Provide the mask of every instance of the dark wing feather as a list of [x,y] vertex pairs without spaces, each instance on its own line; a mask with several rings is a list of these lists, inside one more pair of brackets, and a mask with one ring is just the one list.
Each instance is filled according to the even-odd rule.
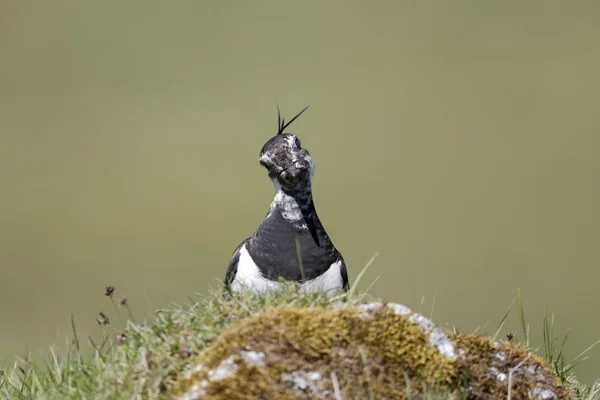
[[230,285],[233,281],[237,272],[237,269],[240,255],[239,253],[242,246],[248,242],[250,238],[247,238],[239,244],[232,254],[227,270],[225,278],[225,285],[228,290]]
[[345,264],[344,259],[343,259],[340,254],[341,265],[340,272],[342,277],[343,283],[343,287],[344,291],[348,291],[350,287],[349,282],[346,265]]

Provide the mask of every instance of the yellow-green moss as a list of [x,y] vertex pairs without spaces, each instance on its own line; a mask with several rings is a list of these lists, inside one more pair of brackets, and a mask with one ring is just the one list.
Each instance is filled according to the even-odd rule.
[[[551,394],[560,399],[569,399],[569,393],[542,359],[531,355],[521,347],[479,336],[445,333],[455,348],[456,357],[445,356],[430,341],[429,330],[418,324],[408,315],[398,315],[392,308],[382,305],[367,312],[356,306],[331,308],[291,307],[276,308],[244,319],[223,333],[191,363],[192,370],[177,383],[170,395],[189,399],[196,398],[201,394],[203,399],[250,399],[335,398],[332,377],[334,371],[343,398],[407,399],[409,391],[412,395],[423,393],[432,388],[447,394],[462,395],[468,399],[489,399],[506,398],[509,370],[526,358],[526,362],[513,374],[513,399]],[[252,354],[255,359],[248,361],[247,354]]]
[[[183,382],[177,391],[184,392],[196,382],[204,380],[209,383],[205,389],[207,398],[240,398],[240,393],[249,398],[265,398],[269,389],[281,393],[288,389],[282,379],[282,374],[291,374],[298,371],[318,372],[332,392],[331,372],[335,371],[342,392],[351,398],[357,395],[368,396],[371,392],[378,398],[401,398],[405,396],[407,378],[413,381],[412,390],[418,392],[422,384],[447,386],[455,380],[456,369],[453,360],[443,356],[429,342],[421,327],[409,321],[407,317],[397,315],[390,309],[383,307],[375,318],[361,318],[357,306],[337,309],[307,308],[289,308],[277,309],[246,320],[220,336],[197,361],[205,367],[196,376]],[[213,370],[224,360],[233,355],[236,362],[240,361],[239,352],[249,350],[265,354],[266,368],[249,367],[243,362],[237,365],[245,365],[244,369],[238,367],[233,376],[213,381],[207,380],[206,371]],[[259,388],[260,395],[255,397],[249,396],[248,386]]]

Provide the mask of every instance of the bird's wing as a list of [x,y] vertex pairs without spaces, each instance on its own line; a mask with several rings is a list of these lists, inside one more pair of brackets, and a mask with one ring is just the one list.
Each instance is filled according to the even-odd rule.
[[240,254],[240,250],[244,244],[248,242],[250,238],[247,238],[239,244],[233,253],[229,262],[225,278],[225,285],[228,289],[234,279],[237,272],[238,265]]

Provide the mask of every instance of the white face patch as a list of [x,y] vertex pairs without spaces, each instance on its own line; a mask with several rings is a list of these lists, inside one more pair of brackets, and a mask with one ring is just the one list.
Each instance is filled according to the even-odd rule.
[[281,210],[282,215],[286,220],[293,221],[300,221],[304,219],[302,212],[295,198],[287,194],[282,190],[278,183],[273,182],[276,186],[276,193],[274,198],[272,204],[279,206]]
[[259,161],[264,163],[268,165],[272,164],[272,160],[269,154],[268,153],[264,153],[259,157]]
[[293,223],[297,228],[304,229],[308,229],[308,227],[304,221],[304,216],[295,198],[285,193],[279,183],[276,179],[272,179],[272,181],[276,191],[274,198],[271,204],[266,218],[269,218],[275,207],[279,207],[282,215],[285,219]]
[[287,141],[289,147],[293,149],[297,148],[296,147],[295,140],[296,142],[296,136],[290,134],[290,135],[286,137],[286,141]]
[[294,164],[296,163],[298,159],[297,154],[297,150],[296,141],[297,137],[293,135],[291,135],[286,137],[286,139],[289,148],[288,153],[291,154],[292,158],[292,163]]
[[310,173],[311,179],[314,175],[315,171],[315,166],[314,161],[310,155],[308,154],[303,158],[309,163],[310,169]]
[[[240,248],[237,272],[231,284],[231,288],[233,292],[239,292],[246,290],[257,294],[279,289],[283,287],[282,282],[272,281],[264,277],[246,249],[245,244]],[[333,263],[325,273],[314,279],[301,284],[301,290],[309,292],[324,292],[329,295],[333,296],[343,292],[343,282],[341,274],[341,260],[336,261],[338,262]]]

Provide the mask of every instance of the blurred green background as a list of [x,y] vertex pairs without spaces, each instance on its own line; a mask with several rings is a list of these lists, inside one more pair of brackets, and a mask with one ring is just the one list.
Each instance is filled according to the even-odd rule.
[[[381,253],[361,283],[364,289],[378,277],[371,294],[429,313],[435,295],[434,319],[470,332],[479,326],[492,333],[521,286],[534,343],[541,343],[541,320],[545,307],[555,313],[559,331],[573,327],[567,354],[572,358],[600,337],[599,295],[600,269],[600,112],[600,2],[585,2],[219,1],[73,1],[31,2],[12,0],[0,4],[0,357],[9,362],[28,351],[38,358],[53,342],[63,346],[70,333],[69,314],[74,313],[82,337],[99,335],[95,314],[102,309],[117,319],[103,293],[104,284],[115,284],[118,296],[126,293],[139,318],[195,292],[205,293],[223,277],[231,251],[261,223],[273,194],[272,185],[257,160],[259,149],[276,130],[275,100],[289,118],[307,104],[312,106],[292,127],[316,160],[315,199],[321,219],[346,259],[352,280],[375,252]],[[600,372],[600,347],[576,371],[589,384]],[[504,330],[521,332],[515,312]]]

